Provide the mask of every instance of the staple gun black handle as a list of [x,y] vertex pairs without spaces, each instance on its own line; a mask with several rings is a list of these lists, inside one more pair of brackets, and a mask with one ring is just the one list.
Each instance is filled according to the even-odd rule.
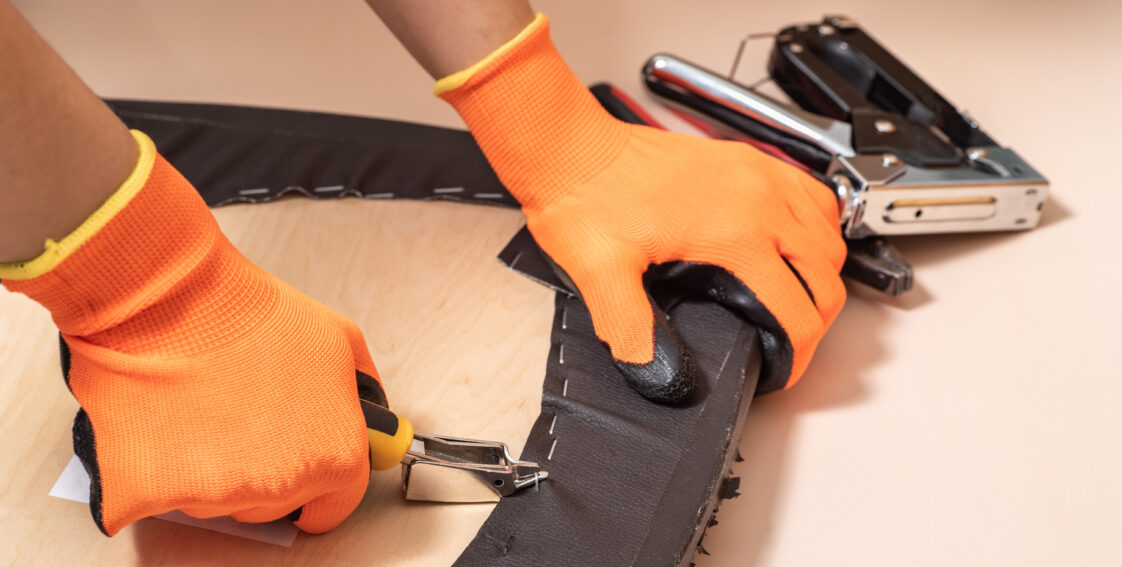
[[[844,18],[827,16],[820,24],[791,26],[778,32],[768,63],[769,74],[786,94],[805,110],[853,123],[853,144],[858,153],[893,153],[909,164],[925,167],[946,167],[963,163],[962,149],[995,144],[975,123],[961,114],[944,98],[855,24]],[[932,126],[943,133],[945,138],[934,133]]]
[[994,141],[980,129],[978,125],[957,111],[953,105],[855,23],[842,16],[826,16],[820,24],[792,26],[783,29],[776,35],[776,43],[768,63],[769,72],[783,90],[805,109],[844,120],[848,118],[854,108],[872,105],[941,129],[957,147],[994,145]]

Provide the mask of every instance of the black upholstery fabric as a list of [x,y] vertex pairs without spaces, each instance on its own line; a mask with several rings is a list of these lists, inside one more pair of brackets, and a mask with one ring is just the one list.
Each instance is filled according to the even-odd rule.
[[510,207],[518,206],[494,174],[467,131],[369,118],[318,113],[233,106],[112,100],[106,102],[130,128],[142,130],[154,140],[160,153],[191,181],[211,207],[234,202],[262,202],[293,192],[320,199],[353,196],[372,199],[440,199]]
[[651,566],[688,564],[719,495],[719,490],[740,434],[737,425],[753,394],[760,361],[755,329],[715,303],[682,301],[671,312],[672,321],[685,345],[693,351],[701,380],[694,403],[680,406],[657,405],[641,397],[620,378],[607,349],[594,336],[588,312],[579,300],[558,293],[550,354],[543,389],[542,411],[532,429],[520,458],[540,463],[551,477],[539,486],[503,499],[456,564],[461,566],[488,565],[624,565]]
[[[719,304],[680,297],[663,304],[682,342],[691,350],[700,378],[698,390],[684,405],[656,405],[644,399],[626,384],[605,346],[594,335],[588,313],[579,299],[559,290],[543,391],[542,410],[529,435],[521,459],[539,462],[551,477],[536,488],[527,489],[502,500],[458,561],[457,565],[677,565],[689,562],[718,501],[760,370],[760,337],[755,328]],[[518,205],[504,190],[467,132],[374,119],[255,108],[133,101],[109,101],[128,126],[148,132],[163,155],[190,180],[211,206],[240,201],[266,201],[293,191],[316,199],[350,195],[367,198],[448,199],[509,207]],[[503,253],[505,262],[517,270],[547,265],[525,231]]]

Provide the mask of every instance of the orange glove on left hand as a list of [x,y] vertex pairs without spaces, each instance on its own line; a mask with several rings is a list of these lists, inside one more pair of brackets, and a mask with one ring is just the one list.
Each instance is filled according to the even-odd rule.
[[521,202],[529,229],[541,247],[563,271],[588,306],[598,337],[608,344],[619,368],[637,390],[656,401],[676,401],[688,395],[692,385],[690,360],[645,292],[642,276],[651,265],[662,265],[664,275],[733,306],[760,327],[766,362],[760,382],[763,391],[791,385],[802,375],[822,335],[841,309],[846,295],[839,273],[847,251],[841,236],[836,201],[831,192],[809,175],[741,143],[704,140],[623,123],[606,113],[560,57],[549,37],[548,22],[540,13],[518,36],[476,65],[438,81],[435,91],[458,110],[504,185]]
[[99,528],[109,536],[140,518],[176,510],[201,518],[228,515],[242,521],[261,522],[298,514],[295,525],[307,532],[322,532],[337,526],[358,506],[370,479],[369,450],[359,396],[384,405],[386,400],[361,332],[350,320],[307,297],[250,263],[224,237],[202,199],[184,178],[159,156],[148,137],[134,132],[141,149],[139,162],[124,185],[76,231],[58,243],[48,242],[47,252],[30,262],[0,266],[6,288],[26,294],[49,310],[62,335],[62,361],[68,385],[82,407],[74,423],[74,447],[91,477],[91,510]]

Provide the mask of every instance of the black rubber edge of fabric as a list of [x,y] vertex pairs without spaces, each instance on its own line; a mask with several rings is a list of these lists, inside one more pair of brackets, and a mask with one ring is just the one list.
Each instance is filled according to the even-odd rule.
[[[558,296],[543,392],[542,410],[529,435],[521,459],[538,461],[552,476],[538,487],[502,499],[456,564],[461,565],[688,565],[718,502],[760,369],[760,348],[755,328],[718,304],[683,299],[670,308],[671,321],[702,373],[702,390],[690,405],[660,406],[645,400],[625,384],[606,347],[595,337],[587,310],[579,300],[562,291]],[[233,202],[261,202],[293,192],[317,199],[355,196],[370,199],[443,199],[510,207],[518,206],[498,181],[468,132],[385,120],[307,112],[216,105],[114,100],[108,103],[128,125],[150,135],[163,155],[193,183],[211,207]],[[548,268],[529,234],[523,230],[503,253],[505,262],[520,271],[539,262]]]

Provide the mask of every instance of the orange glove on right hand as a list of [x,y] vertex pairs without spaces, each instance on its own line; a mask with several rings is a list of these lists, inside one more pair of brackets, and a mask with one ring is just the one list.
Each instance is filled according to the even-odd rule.
[[547,20],[541,14],[519,35],[475,66],[440,80],[435,91],[458,110],[504,185],[521,203],[534,239],[564,272],[588,305],[598,337],[608,344],[620,370],[641,393],[655,400],[674,401],[687,397],[692,386],[690,362],[645,292],[642,277],[650,265],[684,261],[667,274],[738,309],[760,327],[766,358],[760,387],[764,391],[793,384],[804,371],[821,337],[841,309],[846,295],[839,273],[847,251],[840,232],[836,200],[824,186],[801,171],[741,143],[698,139],[620,122],[603,110],[558,54],[549,37]]
[[386,400],[360,330],[346,318],[307,297],[250,263],[234,249],[193,187],[158,154],[148,137],[134,132],[141,148],[139,163],[124,185],[76,231],[58,243],[48,242],[48,252],[30,262],[0,266],[0,275],[8,289],[26,294],[49,310],[62,335],[63,365],[68,386],[82,407],[74,423],[74,448],[91,477],[91,510],[99,528],[109,536],[140,518],[176,510],[201,518],[225,515],[247,522],[261,522],[298,514],[295,525],[307,532],[323,532],[336,526],[356,509],[370,478],[369,447],[359,397],[384,405]]

